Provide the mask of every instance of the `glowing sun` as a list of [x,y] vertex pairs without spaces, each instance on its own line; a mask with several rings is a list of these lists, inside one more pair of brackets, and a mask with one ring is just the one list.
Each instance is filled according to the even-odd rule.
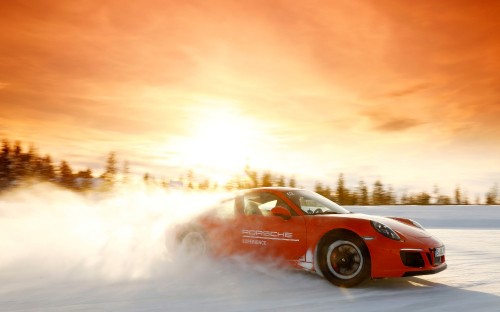
[[199,118],[190,132],[190,136],[185,139],[181,145],[180,150],[181,158],[184,165],[212,172],[212,178],[220,181],[226,175],[241,172],[249,160],[255,158],[262,150],[262,138],[264,137],[257,121],[237,113],[225,111],[216,111],[214,112],[207,112]]

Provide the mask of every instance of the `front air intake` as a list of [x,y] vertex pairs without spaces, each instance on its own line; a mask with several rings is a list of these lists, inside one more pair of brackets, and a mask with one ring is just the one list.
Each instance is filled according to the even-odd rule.
[[405,251],[401,251],[400,253],[401,259],[404,265],[410,267],[419,268],[424,267],[424,261],[422,257],[420,252]]

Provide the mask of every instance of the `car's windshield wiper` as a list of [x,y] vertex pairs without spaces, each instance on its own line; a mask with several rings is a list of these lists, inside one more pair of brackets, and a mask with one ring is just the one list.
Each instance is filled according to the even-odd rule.
[[339,214],[339,212],[331,211],[324,211],[320,214]]

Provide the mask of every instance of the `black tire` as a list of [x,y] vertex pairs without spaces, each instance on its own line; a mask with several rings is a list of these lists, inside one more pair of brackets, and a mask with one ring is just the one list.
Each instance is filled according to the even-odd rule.
[[371,266],[370,258],[368,250],[365,244],[360,238],[353,235],[344,236],[332,235],[324,240],[318,251],[318,264],[322,274],[327,280],[336,285],[342,287],[352,287],[358,285],[370,276]]

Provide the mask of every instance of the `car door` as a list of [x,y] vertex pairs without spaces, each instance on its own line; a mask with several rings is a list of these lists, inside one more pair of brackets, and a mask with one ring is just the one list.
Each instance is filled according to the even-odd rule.
[[240,251],[259,257],[273,257],[289,260],[305,260],[306,246],[306,230],[305,221],[303,217],[292,212],[292,217],[287,220],[280,216],[273,216],[270,210],[276,206],[280,206],[294,212],[279,195],[273,192],[260,190],[244,194],[241,199],[242,211],[238,215],[238,224],[240,240]]

